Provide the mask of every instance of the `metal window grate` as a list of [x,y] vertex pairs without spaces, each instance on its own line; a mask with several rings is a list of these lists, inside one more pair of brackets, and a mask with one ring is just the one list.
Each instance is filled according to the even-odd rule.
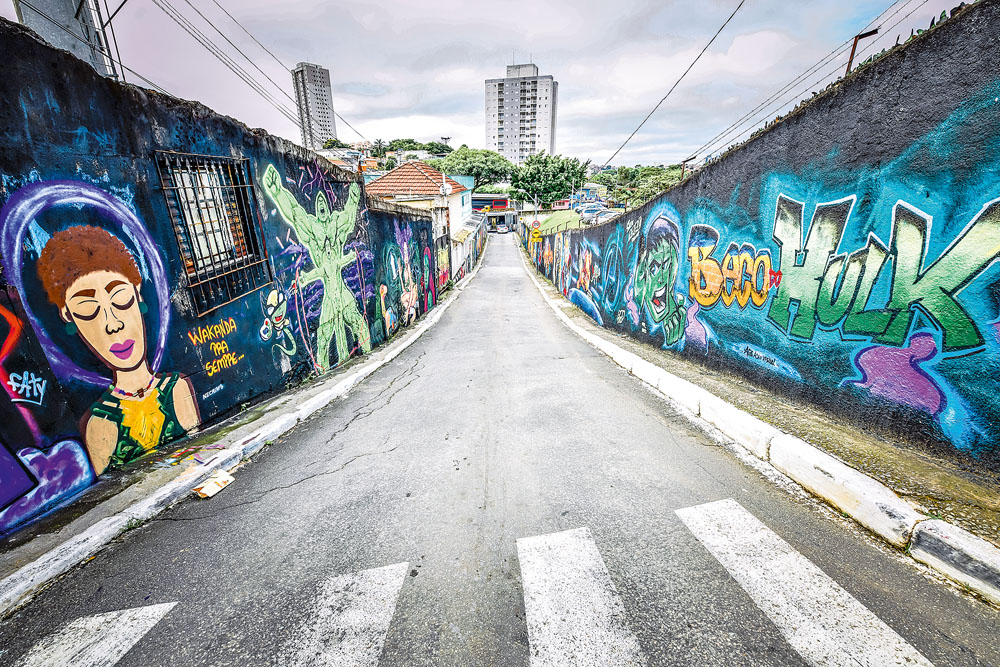
[[272,278],[247,160],[170,152],[157,152],[157,167],[193,302],[198,316],[204,315],[270,283]]

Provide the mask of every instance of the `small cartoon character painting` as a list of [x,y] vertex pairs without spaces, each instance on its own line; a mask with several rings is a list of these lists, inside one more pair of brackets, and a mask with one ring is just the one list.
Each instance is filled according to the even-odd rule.
[[82,225],[71,227],[53,234],[42,250],[37,263],[38,274],[50,302],[57,307],[68,333],[77,335],[91,352],[112,371],[113,383],[91,407],[81,424],[85,445],[95,473],[132,461],[150,450],[181,436],[201,422],[191,382],[177,373],[153,373],[147,356],[146,307],[140,292],[142,278],[136,261],[121,240],[102,228]]
[[271,289],[266,296],[261,295],[261,304],[265,317],[264,321],[259,331],[261,339],[266,342],[274,339],[274,347],[286,356],[291,357],[297,353],[297,345],[287,317],[287,296],[280,289]]

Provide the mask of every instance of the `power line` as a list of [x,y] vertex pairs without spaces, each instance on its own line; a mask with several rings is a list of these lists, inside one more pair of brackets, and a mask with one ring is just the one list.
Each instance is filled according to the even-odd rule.
[[167,0],[152,0],[161,10],[222,63],[289,120],[298,127],[298,121],[294,114],[278,102],[257,80],[234,61],[217,45],[188,20]]
[[[291,69],[270,50],[259,41],[244,25],[231,14],[216,0],[212,0],[215,5],[228,17],[248,35],[251,39],[283,68],[287,71],[291,71]],[[335,117],[345,124],[349,128],[357,134],[362,140],[367,141],[365,137],[345,119],[338,113],[334,111]],[[191,4],[189,0],[184,0],[190,4]],[[294,99],[291,101],[298,103]],[[205,18],[203,14],[201,18]],[[199,11],[196,8],[195,11]],[[202,14],[198,12],[200,16]],[[290,96],[289,99],[292,99]],[[216,28],[217,32],[218,28]]]
[[[78,35],[48,14],[44,12],[26,0],[20,0],[20,4],[26,6],[74,38],[90,47],[95,46],[91,42]],[[166,95],[171,95],[165,89],[153,82],[136,71],[110,56],[110,54],[102,51],[102,55],[106,57],[113,62],[134,75],[149,85],[155,90]]]
[[[851,43],[853,37],[842,43],[816,63],[790,81],[766,99],[736,121],[725,128],[691,154],[696,156],[709,147],[714,145],[717,140],[729,134],[730,131],[739,126],[752,117],[759,111],[810,75],[845,51],[847,45]],[[880,15],[870,22],[862,32],[868,28],[900,0],[894,0]]]
[[673,85],[625,141],[604,164],[602,167],[607,166],[610,162],[627,144],[643,126],[669,96],[684,78],[732,19],[747,0],[741,0],[732,13],[720,27],[700,52]]
[[284,63],[272,52],[265,46],[246,28],[216,0],[212,2],[235,23],[262,49],[269,55],[286,71],[292,70]]
[[[846,51],[846,46],[852,42],[853,36],[824,58],[787,84],[777,92],[697,149],[692,155],[697,155],[708,149],[713,150],[718,146],[732,143],[756,125],[762,117],[768,117],[805,92],[826,80],[840,70],[841,64],[824,74],[818,79],[781,100],[777,105],[770,105],[779,95],[790,89],[808,76]],[[862,50],[857,57],[859,58],[873,48],[878,41],[925,4],[929,0],[923,0]],[[877,29],[881,30],[882,26],[916,0],[907,0],[884,19]],[[865,31],[886,14],[900,0],[895,0],[878,16],[870,22],[861,32]],[[749,126],[734,135],[733,131],[745,125],[749,118]],[[769,105],[769,109],[764,113],[756,113]]]

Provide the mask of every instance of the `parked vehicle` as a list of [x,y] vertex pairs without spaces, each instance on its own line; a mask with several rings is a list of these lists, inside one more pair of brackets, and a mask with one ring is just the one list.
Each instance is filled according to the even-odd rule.
[[508,233],[509,229],[508,227],[505,223],[501,223],[497,225],[497,233],[502,234]]

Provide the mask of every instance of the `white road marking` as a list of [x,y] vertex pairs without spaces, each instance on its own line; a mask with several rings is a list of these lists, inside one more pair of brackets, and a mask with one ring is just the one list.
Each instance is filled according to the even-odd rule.
[[117,611],[80,618],[69,623],[64,629],[49,636],[34,646],[32,650],[17,663],[17,667],[34,667],[70,665],[74,667],[112,667],[178,603],[173,602]]
[[772,621],[793,648],[811,665],[856,667],[864,665],[879,666],[898,665],[931,666],[930,662],[862,604],[734,500],[728,499],[675,511],[687,527],[740,585]]
[[409,563],[406,562],[335,577],[323,584],[316,607],[309,615],[310,621],[302,631],[302,637],[287,664],[312,667],[348,666],[353,667],[377,666],[396,606],[397,598],[405,579]]
[[628,626],[623,605],[589,530],[581,528],[546,535],[517,539],[517,546],[524,591],[524,597],[530,648],[530,666],[537,667],[576,665],[613,666],[646,664],[637,639]]

